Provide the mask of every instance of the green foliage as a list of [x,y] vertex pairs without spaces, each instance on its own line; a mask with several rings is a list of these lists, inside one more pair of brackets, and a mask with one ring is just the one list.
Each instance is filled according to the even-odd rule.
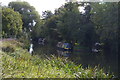
[[47,10],[48,11],[44,11],[42,15],[43,18],[47,20],[48,19],[51,17],[52,17],[53,13],[52,12]]
[[18,12],[22,15],[23,27],[23,32],[27,33],[29,37],[28,40],[30,38],[35,39],[33,38],[39,37],[40,30],[39,32],[41,23],[40,19],[40,16],[33,6],[31,6],[28,2],[20,1],[12,1],[14,2],[10,2],[8,6]]
[[96,31],[100,39],[100,43],[101,42],[105,44],[104,46],[105,46],[104,48],[105,52],[110,54],[110,53],[114,54],[112,53],[116,53],[117,55],[118,51],[117,53],[118,45],[118,33],[117,35],[118,31],[117,33],[118,29],[118,3],[115,2],[111,3],[105,2],[107,3],[97,3],[91,4],[92,8],[93,8],[91,12],[93,13],[92,20],[93,21],[95,25]]
[[[10,8],[4,8],[2,9],[3,13],[2,15],[3,25],[3,29],[2,33],[3,37],[13,37],[21,35],[22,36],[18,39],[23,43],[24,48],[28,48],[30,43],[29,39],[32,37],[32,39],[35,39],[41,37],[45,37],[47,40],[51,45],[55,44],[59,41],[61,41],[74,42],[72,43],[78,42],[81,48],[86,48],[83,50],[87,50],[87,48],[91,49],[93,45],[96,41],[103,43],[104,45],[103,44],[104,53],[102,57],[107,56],[111,56],[110,60],[113,56],[117,56],[118,42],[118,33],[117,35],[118,29],[117,31],[118,25],[118,3],[89,3],[89,5],[88,6],[85,2],[81,5],[79,3],[69,2],[57,9],[54,14],[50,11],[45,11],[43,14],[43,18],[44,19],[40,20],[40,16],[38,14],[35,10],[34,7],[29,5],[30,4],[26,2],[22,2],[16,1],[18,2],[12,2],[8,4]],[[30,56],[28,52],[20,47],[19,47],[14,44],[13,44],[9,46],[10,42],[3,42],[4,46],[2,46],[4,52],[2,52],[3,56],[3,62],[7,64],[2,65],[4,66],[3,76],[6,78],[9,77],[16,77],[20,78],[25,77],[30,78],[39,78],[37,77],[46,78],[58,78],[56,77],[63,78],[111,78],[111,75],[108,74],[108,75],[104,73],[103,69],[99,69],[99,67],[91,68],[90,67],[86,68],[86,69],[81,66],[83,65],[76,65],[72,62],[65,58],[61,58],[53,56],[50,57],[46,56],[47,57],[40,55],[39,57],[35,56]],[[78,7],[80,6],[84,7],[85,9],[85,13],[80,13]],[[24,33],[21,33],[22,29],[22,21],[23,20],[23,26]],[[33,28],[33,21],[35,20],[36,24]],[[44,51],[40,50],[38,54],[44,53]],[[18,11],[19,12],[14,12],[11,8],[12,8],[16,11]],[[29,29],[33,29],[31,33]],[[22,15],[22,19],[21,21],[21,14]],[[48,49],[43,47],[45,50]],[[98,57],[100,59],[101,59],[99,55]]]
[[24,34],[23,32],[19,38],[18,38],[20,42],[24,44],[22,47],[26,49],[29,49],[30,43],[30,35],[29,34],[24,32]]
[[48,11],[44,11],[46,12],[43,12],[43,17],[41,29],[40,35],[43,37],[46,37],[46,39],[48,42],[49,43],[51,44],[49,45],[54,45],[59,39],[59,35],[57,29],[57,22],[58,16],[55,16],[52,12]]
[[76,33],[77,35],[76,31],[78,30],[78,26],[79,22],[80,22],[78,17],[79,17],[78,5],[74,3],[69,3],[63,6],[66,8],[61,9],[63,8],[59,9],[60,13],[58,13],[63,15],[60,15],[60,17],[57,24],[58,24],[58,30],[62,36],[63,38],[64,39],[70,42],[70,41],[75,40],[76,40]]
[[35,20],[39,18],[40,18],[40,17],[36,11],[35,12],[35,8],[28,3],[27,2],[15,1],[16,2],[11,2],[9,3],[9,7],[20,13],[22,15],[23,25],[28,31],[30,26],[29,23],[33,24],[33,20],[37,21]]
[[19,35],[22,31],[22,23],[23,25],[21,16],[18,12],[14,12],[14,10],[12,9],[3,7],[2,10],[2,36],[5,37],[18,37]]
[[12,46],[8,46],[6,47],[2,47],[2,51],[5,52],[12,52],[10,53],[14,52],[14,48],[10,47]]
[[[89,67],[85,69],[85,67],[84,69],[80,63],[80,65],[76,65],[72,62],[65,58],[56,57],[52,55],[50,57],[41,55],[39,57],[38,55],[32,56],[25,50],[23,49],[19,46],[18,45],[19,42],[15,41],[12,42],[14,42],[13,46],[15,47],[15,51],[10,53],[2,52],[0,53],[4,56],[2,57],[3,65],[3,69],[4,67],[3,74],[3,78],[111,78],[111,75],[109,74],[106,75],[103,70],[98,68],[99,67],[91,68]],[[4,47],[9,45],[11,44],[10,41],[3,41]]]
[[91,48],[91,47],[96,40],[95,37],[96,39],[96,34],[93,22],[90,19],[91,15],[90,17],[90,8],[87,8],[91,6],[86,6],[85,8],[86,13],[83,14],[80,12],[78,7],[82,6],[82,7],[84,6],[76,2],[75,3],[73,2],[69,2],[64,5],[57,9],[56,9],[54,14],[49,11],[44,12],[44,16],[42,17],[44,17],[43,21],[44,19],[43,33],[45,34],[44,36],[48,38],[49,41],[53,41],[54,40],[53,44],[54,43],[55,43],[59,41],[64,41],[71,42],[75,43],[76,41],[80,43],[82,46],[86,46]]

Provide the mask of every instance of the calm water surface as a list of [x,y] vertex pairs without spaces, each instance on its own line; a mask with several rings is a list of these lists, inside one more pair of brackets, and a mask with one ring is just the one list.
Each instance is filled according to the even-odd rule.
[[106,57],[105,57],[103,53],[89,53],[85,51],[82,51],[82,49],[77,49],[75,50],[71,53],[65,51],[63,52],[58,51],[57,49],[52,47],[46,46],[38,46],[35,48],[35,52],[38,54],[44,54],[49,55],[53,54],[60,57],[65,57],[70,58],[68,59],[74,62],[74,63],[78,65],[81,64],[84,66],[82,67],[87,67],[89,66],[94,68],[95,66],[99,66],[99,67],[104,69],[106,73],[108,72],[112,73],[116,76],[118,76],[117,73],[118,75],[117,71],[118,73],[118,60],[116,56],[113,60],[113,56],[110,56],[110,55]]

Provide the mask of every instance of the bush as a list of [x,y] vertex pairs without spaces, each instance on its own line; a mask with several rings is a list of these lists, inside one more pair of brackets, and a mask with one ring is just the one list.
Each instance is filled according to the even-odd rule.
[[2,47],[2,51],[5,52],[10,52],[11,53],[15,51],[15,50],[12,46],[8,46],[6,47]]
[[27,33],[23,33],[25,34],[21,34],[20,38],[19,36],[19,41],[24,44],[23,45],[22,47],[25,49],[28,49],[30,44],[30,41]]
[[[48,56],[46,55],[40,54],[42,55],[37,55],[31,56],[26,50],[22,48],[15,44],[18,44],[16,43],[12,44],[12,47],[10,42],[7,41],[3,43],[4,47],[3,48],[4,52],[2,52],[2,60],[4,64],[3,65],[4,70],[3,71],[3,78],[112,78],[112,74],[111,76],[109,73],[107,74],[106,75],[103,69],[99,69],[99,67],[92,68],[88,67],[89,68],[83,68],[81,64],[79,65],[77,65],[71,61],[70,62],[68,58],[61,57],[57,57],[53,55]],[[15,51],[12,53],[7,53],[5,52],[10,52]],[[7,45],[6,47],[4,46]]]

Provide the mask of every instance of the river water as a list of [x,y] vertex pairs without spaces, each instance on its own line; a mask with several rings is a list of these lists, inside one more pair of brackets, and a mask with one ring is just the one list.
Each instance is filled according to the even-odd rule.
[[118,59],[116,55],[113,59],[113,56],[109,55],[110,56],[105,57],[103,53],[90,53],[86,51],[83,51],[82,47],[80,50],[80,48],[78,49],[73,49],[75,50],[71,53],[66,51],[65,53],[65,51],[63,52],[58,51],[57,48],[50,46],[38,46],[34,49],[36,55],[37,54],[44,54],[49,55],[53,54],[60,57],[66,57],[70,60],[72,61],[77,65],[82,64],[84,68],[88,67],[89,66],[94,68],[95,66],[99,66],[99,67],[104,69],[106,73],[108,72],[112,73],[116,76],[118,76]]

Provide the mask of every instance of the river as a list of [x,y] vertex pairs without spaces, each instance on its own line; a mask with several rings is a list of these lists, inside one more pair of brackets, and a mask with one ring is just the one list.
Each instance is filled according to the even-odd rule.
[[83,51],[82,47],[80,50],[80,48],[78,49],[73,49],[75,50],[71,53],[61,52],[61,55],[59,51],[59,54],[58,51],[55,47],[49,46],[39,46],[39,45],[34,49],[35,53],[35,54],[42,55],[40,54],[45,54],[49,56],[49,55],[54,54],[56,56],[62,57],[66,57],[70,60],[72,61],[77,65],[82,64],[84,68],[88,67],[89,66],[94,68],[95,66],[99,66],[99,67],[104,69],[106,73],[109,72],[112,74],[112,73],[116,76],[118,76],[118,59],[116,56],[113,60],[113,56],[109,55],[110,56],[105,57],[103,53],[90,53],[86,51]]

